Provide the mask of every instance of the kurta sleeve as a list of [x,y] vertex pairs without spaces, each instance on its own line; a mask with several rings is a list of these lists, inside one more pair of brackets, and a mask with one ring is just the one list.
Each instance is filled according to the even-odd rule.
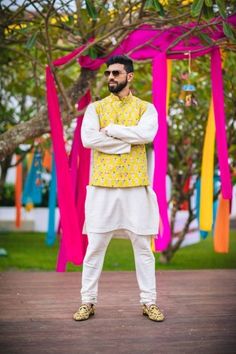
[[104,133],[99,131],[100,129],[99,119],[94,105],[92,102],[88,106],[85,112],[82,124],[81,131],[81,136],[82,142],[84,147],[94,149],[104,153],[111,154],[120,154],[129,153],[131,150],[131,144],[127,142],[123,141],[118,138],[109,137]]
[[149,103],[147,109],[141,117],[138,125],[132,126],[127,126],[115,124],[109,124],[105,129],[106,134],[110,137],[118,138],[126,142],[134,145],[141,144],[145,144],[149,143],[153,141],[158,129],[158,114],[153,104]]

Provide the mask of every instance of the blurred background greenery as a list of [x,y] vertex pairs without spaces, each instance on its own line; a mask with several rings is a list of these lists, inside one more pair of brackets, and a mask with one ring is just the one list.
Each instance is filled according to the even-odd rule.
[[[54,246],[50,247],[45,244],[45,235],[41,233],[32,233],[11,232],[0,234],[0,248],[4,248],[9,255],[0,257],[0,271],[24,270],[39,271],[54,271],[56,266],[58,247],[58,241]],[[236,268],[236,231],[232,231],[230,235],[230,250],[228,254],[223,254],[215,253],[213,249],[213,241],[212,236],[208,236],[207,239],[203,240],[196,244],[181,248],[178,251],[174,256],[171,263],[164,265],[158,263],[159,254],[155,253],[156,265],[156,270],[191,269],[217,269]],[[134,271],[135,269],[132,248],[130,241],[125,239],[112,239],[109,245],[104,264],[104,270],[115,271]],[[67,271],[81,271],[81,268],[68,263]]]

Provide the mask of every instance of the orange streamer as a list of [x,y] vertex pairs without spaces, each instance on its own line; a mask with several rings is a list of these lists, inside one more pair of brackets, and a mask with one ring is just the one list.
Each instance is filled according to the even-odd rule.
[[44,156],[43,160],[42,165],[46,170],[51,171],[52,157],[52,156],[49,150],[46,150],[44,154]]
[[218,207],[216,220],[214,232],[214,248],[215,252],[222,253],[228,253],[229,251],[229,219],[230,209],[229,200],[227,199],[223,199],[222,195],[220,195],[219,200],[219,205]]

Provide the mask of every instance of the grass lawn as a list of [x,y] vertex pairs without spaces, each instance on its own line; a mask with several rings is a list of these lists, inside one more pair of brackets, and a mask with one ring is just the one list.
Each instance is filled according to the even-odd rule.
[[[8,254],[7,256],[0,256],[0,271],[17,270],[29,270],[54,271],[56,264],[58,248],[58,241],[54,246],[50,247],[45,244],[45,234],[40,233],[14,232],[0,233],[0,248],[4,248]],[[161,265],[158,261],[159,255],[155,253],[156,261],[156,270],[162,270],[167,269],[171,270],[176,269],[213,269],[236,268],[236,232],[234,229],[230,236],[230,250],[228,254],[219,254],[214,252],[213,247],[213,241],[211,236],[194,245],[188,246],[180,249],[168,265]],[[119,270],[131,271],[135,269],[131,244],[129,240],[123,239],[113,239],[110,244],[107,252],[103,269],[112,271]],[[66,270],[71,271],[81,271],[81,267],[76,267],[69,263]]]

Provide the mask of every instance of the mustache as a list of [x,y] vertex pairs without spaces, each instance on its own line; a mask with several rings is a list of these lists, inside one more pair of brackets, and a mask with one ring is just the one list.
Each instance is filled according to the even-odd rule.
[[111,80],[107,83],[118,83],[116,81],[112,80]]

